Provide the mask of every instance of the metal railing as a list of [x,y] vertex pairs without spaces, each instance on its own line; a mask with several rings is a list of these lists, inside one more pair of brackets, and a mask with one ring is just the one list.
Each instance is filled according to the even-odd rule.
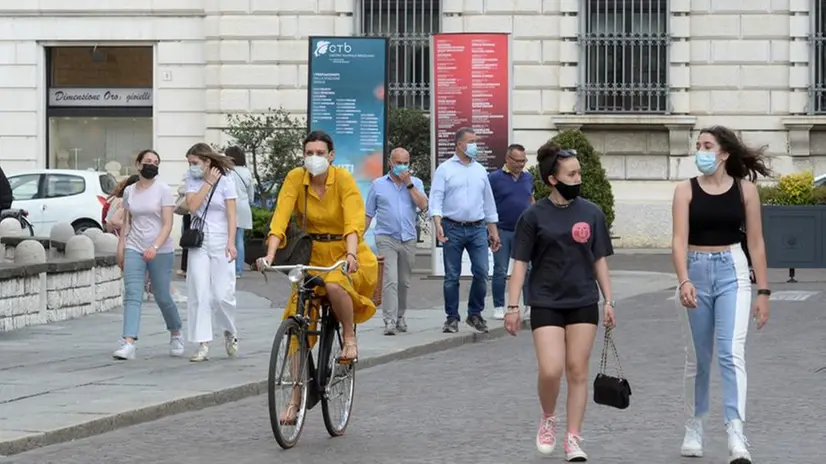
[[826,114],[826,0],[812,0],[812,7],[810,13],[812,21],[811,48],[811,112],[813,114]]
[[578,113],[666,113],[669,109],[669,50],[670,42],[668,4],[667,0],[582,0],[580,30],[578,38],[581,54],[581,73],[578,88]]
[[391,105],[399,107],[415,107],[428,110],[430,103],[430,36],[440,30],[440,0],[360,0],[357,12],[357,23],[363,36],[389,37],[389,80],[388,97]]

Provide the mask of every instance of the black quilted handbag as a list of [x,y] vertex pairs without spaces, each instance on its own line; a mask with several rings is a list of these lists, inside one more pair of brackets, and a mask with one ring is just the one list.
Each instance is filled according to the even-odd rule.
[[276,253],[273,265],[295,265],[299,264],[308,265],[311,258],[313,242],[311,238],[306,231],[307,200],[308,194],[308,186],[304,187],[304,211],[302,219],[302,226],[298,227],[292,220],[288,225],[285,231],[285,236],[286,244],[284,248],[279,249]]
[[202,216],[198,217],[193,214],[191,227],[183,232],[180,239],[179,244],[182,248],[188,249],[201,247],[203,243],[204,237],[203,229],[207,212],[214,194],[215,186],[213,186],[207,201],[206,207]]
[[[600,363],[600,370],[594,381],[593,390],[594,401],[595,403],[620,409],[624,409],[628,408],[630,404],[631,388],[629,382],[623,375],[619,357],[615,344],[611,335],[613,328],[606,328]],[[617,364],[617,376],[614,377],[607,374],[607,361],[609,348],[612,351]]]

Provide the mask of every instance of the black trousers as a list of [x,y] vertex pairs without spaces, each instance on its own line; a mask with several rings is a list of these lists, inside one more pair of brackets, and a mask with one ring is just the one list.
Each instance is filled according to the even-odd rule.
[[[188,249],[184,248],[182,252],[181,271],[187,272]],[[191,226],[191,215],[188,214],[183,216],[183,230],[188,230]]]

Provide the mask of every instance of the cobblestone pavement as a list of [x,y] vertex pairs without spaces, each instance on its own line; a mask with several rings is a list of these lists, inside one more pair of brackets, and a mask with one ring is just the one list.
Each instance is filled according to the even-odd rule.
[[[294,450],[281,451],[271,435],[264,396],[165,419],[0,460],[4,463],[37,464],[157,463],[198,464],[205,462],[244,464],[283,462],[302,464],[477,463],[542,462],[533,449],[538,410],[535,389],[535,362],[528,332],[514,339],[510,337],[369,369],[359,372],[354,417],[344,438],[328,439],[317,407],[312,411],[300,443]],[[715,366],[712,389],[713,395],[705,459],[681,459],[678,454],[682,436],[681,387],[683,349],[671,292],[661,291],[626,299],[618,310],[617,345],[634,392],[631,409],[620,411],[589,404],[583,445],[593,462],[609,464],[652,463],[720,464],[726,462],[725,433],[722,426],[719,377]],[[823,298],[816,287],[811,298],[773,302],[773,318],[762,332],[751,331],[748,342],[749,384],[749,421],[747,429],[756,463],[822,463],[826,431],[821,425],[826,373]],[[601,343],[595,346],[594,367]],[[562,462],[559,450],[552,460]]]

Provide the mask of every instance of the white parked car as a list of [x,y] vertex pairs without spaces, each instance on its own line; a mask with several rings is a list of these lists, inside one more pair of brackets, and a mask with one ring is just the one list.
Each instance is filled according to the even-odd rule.
[[103,205],[118,183],[111,173],[77,170],[41,169],[19,172],[8,176],[9,181],[14,198],[12,208],[26,210],[28,214],[27,218],[33,227],[35,236],[49,236],[52,227],[57,223],[63,222],[71,224],[77,233],[90,228],[101,228]]

